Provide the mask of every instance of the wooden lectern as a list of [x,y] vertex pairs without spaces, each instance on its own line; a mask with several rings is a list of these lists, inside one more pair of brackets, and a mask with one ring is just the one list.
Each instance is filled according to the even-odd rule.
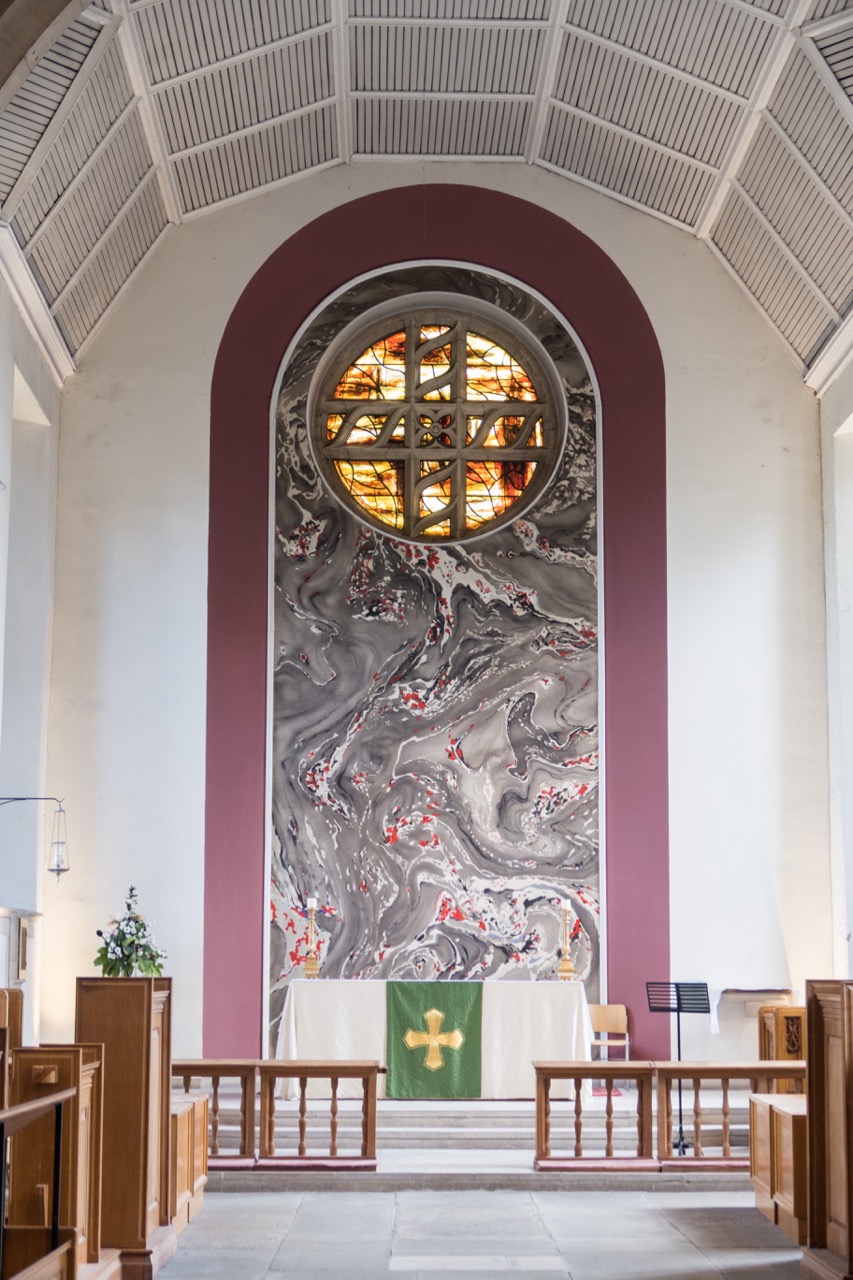
[[145,1280],[176,1248],[176,1234],[169,1228],[170,1214],[171,982],[169,978],[77,978],[75,1039],[79,1043],[104,1044],[104,1121],[101,1243],[121,1250],[124,1277]]

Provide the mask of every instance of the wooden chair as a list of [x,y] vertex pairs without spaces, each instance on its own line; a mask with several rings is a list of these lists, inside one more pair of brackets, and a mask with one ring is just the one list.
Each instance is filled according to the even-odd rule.
[[622,1048],[626,1062],[629,1058],[629,1035],[627,1006],[620,1004],[589,1004],[589,1011],[593,1032],[591,1047],[599,1049],[598,1058],[609,1058],[611,1048]]

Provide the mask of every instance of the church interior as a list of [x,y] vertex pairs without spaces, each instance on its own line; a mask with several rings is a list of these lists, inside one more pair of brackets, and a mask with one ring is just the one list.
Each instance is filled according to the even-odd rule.
[[[109,1042],[111,1017],[97,981],[127,995],[99,1070],[80,1048],[67,1070],[94,1075],[157,1026],[160,1104],[193,1062],[254,1064],[229,1080],[260,1124],[256,1165],[275,1161],[275,1117],[323,1093],[322,1080],[274,1071],[276,1061],[352,1059],[332,1094],[343,1119],[364,1095],[364,1161],[377,1100],[419,1098],[400,1079],[422,1048],[434,1098],[537,1099],[537,1178],[574,1177],[549,1164],[548,1098],[606,1105],[609,1158],[613,1098],[648,1126],[681,1081],[664,1063],[751,1063],[786,1057],[792,1076],[747,1074],[759,1095],[792,1082],[784,1133],[809,1145],[848,1131],[847,1105],[826,1096],[853,1067],[853,163],[853,0],[0,0],[0,1013],[18,1050]],[[795,1248],[754,1274],[784,1276],[804,1256],[815,1275],[851,1274],[852,1157],[811,1150],[810,1198],[828,1213],[829,1232],[793,1212]],[[630,1044],[608,1059],[603,1096],[590,1065],[590,1007],[625,1006]],[[134,918],[151,957],[139,990],[108,938]],[[164,1117],[161,1144],[209,1125],[220,1097]],[[393,1004],[409,988],[475,1002],[456,1009]],[[477,1039],[478,1083],[442,1085]],[[125,1276],[175,1265],[143,1242]],[[676,1156],[639,1136],[636,1156],[662,1166]],[[774,1008],[800,1017],[787,1053]],[[57,1087],[66,1067],[21,1057]],[[720,1161],[730,1161],[725,1080]],[[394,1017],[409,1029],[384,1056]]]

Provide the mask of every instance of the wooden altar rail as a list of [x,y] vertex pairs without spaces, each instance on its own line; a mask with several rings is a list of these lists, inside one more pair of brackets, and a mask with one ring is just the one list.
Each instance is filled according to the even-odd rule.
[[[376,1112],[377,1076],[387,1070],[376,1061],[330,1061],[270,1060],[259,1063],[260,1087],[260,1115],[259,1168],[338,1169],[376,1169]],[[339,1156],[337,1147],[338,1127],[338,1084],[341,1079],[361,1079],[363,1090],[361,1155]],[[299,1080],[298,1137],[298,1151],[296,1156],[278,1156],[275,1147],[275,1090],[279,1079],[295,1079]],[[308,1156],[306,1146],[307,1124],[307,1084],[312,1079],[330,1080],[331,1089],[329,1144],[328,1156]]]
[[[673,1159],[672,1127],[673,1117],[672,1088],[678,1082],[691,1086],[693,1091],[692,1112],[692,1146],[691,1165],[712,1169],[749,1169],[749,1157],[733,1157],[731,1150],[730,1109],[729,1089],[732,1081],[748,1081],[751,1093],[768,1093],[778,1080],[793,1080],[801,1093],[805,1083],[806,1065],[804,1061],[776,1060],[757,1063],[732,1063],[722,1064],[673,1062],[656,1064],[657,1091],[658,1157],[662,1163]],[[701,1087],[703,1081],[719,1082],[722,1090],[722,1156],[706,1156],[703,1151]]]
[[[270,1167],[376,1169],[376,1096],[377,1076],[385,1071],[378,1062],[217,1059],[186,1059],[172,1061],[172,1077],[181,1079],[185,1093],[189,1093],[194,1079],[211,1080],[210,1134],[208,1167],[212,1169]],[[343,1157],[338,1155],[338,1080],[345,1079],[362,1079],[363,1089],[361,1154]],[[278,1079],[300,1080],[298,1152],[295,1156],[279,1156],[275,1149],[275,1090]],[[309,1157],[306,1150],[307,1126],[307,1083],[308,1079],[328,1079],[331,1083],[329,1154]],[[220,1151],[220,1085],[222,1080],[239,1080],[241,1094],[239,1152],[231,1156]],[[256,1079],[259,1075],[261,1084],[260,1131],[256,1157]]]
[[[555,1170],[564,1169],[657,1171],[673,1168],[713,1171],[740,1170],[749,1167],[749,1157],[732,1157],[729,1092],[732,1081],[748,1081],[752,1093],[766,1093],[776,1080],[793,1078],[801,1089],[805,1076],[805,1063],[786,1060],[753,1063],[731,1063],[577,1062],[551,1063],[533,1062],[536,1078],[536,1143],[535,1168]],[[574,1082],[574,1155],[554,1155],[551,1149],[551,1081]],[[583,1083],[592,1079],[605,1081],[605,1154],[583,1155]],[[637,1090],[636,1157],[627,1153],[615,1154],[613,1092],[619,1082],[634,1082]],[[702,1082],[717,1082],[722,1090],[722,1156],[703,1154],[703,1112],[700,1099]],[[680,1081],[693,1087],[692,1103],[687,1102],[686,1118],[692,1121],[692,1154],[674,1157],[672,1130],[673,1119],[672,1088]],[[652,1089],[657,1076],[657,1157],[653,1157]]]
[[[11,1277],[26,1269],[32,1280],[65,1280],[73,1272],[71,1254],[74,1231],[61,1231],[59,1224],[60,1204],[60,1179],[62,1159],[62,1125],[64,1104],[76,1096],[76,1089],[71,1088],[57,1092],[42,1100],[26,1102],[0,1111],[0,1206],[4,1207],[0,1214],[0,1277]],[[6,1159],[7,1139],[53,1111],[54,1115],[54,1147],[52,1177],[51,1221],[48,1228],[14,1227],[5,1225],[7,1165]]]
[[[601,1158],[583,1156],[583,1085],[585,1081],[604,1079],[606,1092],[605,1115],[605,1160],[599,1167],[614,1168],[613,1127],[613,1090],[616,1082],[633,1082],[637,1089],[637,1156],[620,1157],[618,1164],[624,1159],[631,1169],[658,1168],[652,1157],[652,1104],[655,1063],[642,1061],[614,1062],[603,1061],[592,1063],[533,1063],[536,1076],[536,1145],[535,1168],[556,1170],[576,1168],[581,1163],[585,1169],[594,1169]],[[553,1156],[551,1149],[551,1083],[556,1080],[573,1082],[574,1086],[574,1157]]]
[[[254,1168],[256,1156],[256,1077],[260,1062],[256,1059],[181,1059],[172,1062],[172,1076],[182,1079],[185,1094],[189,1094],[193,1078],[211,1081],[208,1169],[228,1168]],[[220,1148],[220,1082],[224,1080],[239,1080],[241,1093],[239,1151],[235,1154],[224,1154]]]

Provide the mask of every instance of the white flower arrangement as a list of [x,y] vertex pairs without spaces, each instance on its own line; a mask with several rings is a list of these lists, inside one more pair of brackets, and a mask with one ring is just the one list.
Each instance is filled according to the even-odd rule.
[[98,929],[97,935],[103,942],[95,957],[95,963],[106,977],[130,977],[137,974],[148,977],[161,976],[166,953],[156,947],[150,926],[137,911],[137,892],[134,886],[130,886],[126,899],[124,915],[109,922],[113,927],[108,933]]

